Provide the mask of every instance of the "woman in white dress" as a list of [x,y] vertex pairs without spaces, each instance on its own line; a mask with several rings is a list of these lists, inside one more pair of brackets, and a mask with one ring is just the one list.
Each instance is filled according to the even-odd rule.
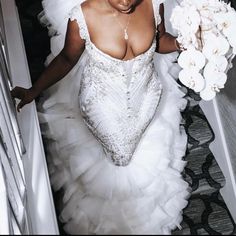
[[165,32],[164,19],[164,7],[161,0],[89,0],[85,1],[71,0],[44,0],[44,9],[48,19],[57,33],[52,37],[51,46],[52,54],[48,57],[49,65],[32,87],[28,89],[17,87],[12,90],[12,96],[21,100],[17,106],[18,110],[38,96],[44,89],[47,98],[42,104],[42,109],[39,115],[43,132],[47,141],[47,150],[51,182],[55,190],[63,189],[63,195],[60,219],[64,224],[65,231],[70,234],[170,234],[172,230],[179,226],[182,220],[182,210],[187,204],[189,193],[189,186],[182,178],[181,173],[186,163],[182,159],[185,153],[187,140],[184,128],[180,126],[181,120],[180,110],[185,108],[186,102],[173,76],[173,71],[179,70],[173,62],[176,56],[163,57],[155,52],[164,53],[179,51],[179,44],[173,36]]

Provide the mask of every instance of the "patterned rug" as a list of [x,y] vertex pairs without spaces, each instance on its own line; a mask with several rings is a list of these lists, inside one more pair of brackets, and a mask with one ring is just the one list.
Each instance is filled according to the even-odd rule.
[[207,120],[198,104],[200,100],[198,96],[190,91],[188,91],[187,97],[189,101],[189,104],[183,113],[183,117],[185,121],[185,128],[188,135],[188,147],[185,159],[188,163],[184,171],[183,176],[192,188],[192,194],[189,200],[189,204],[184,210],[182,226],[182,230],[177,230],[172,233],[176,235],[236,235],[236,226],[219,192],[220,188],[225,184],[225,179],[216,161],[209,148],[209,144],[214,140],[214,134]]
[[[184,209],[183,216],[182,229],[173,232],[174,235],[236,235],[236,226],[219,192],[220,189],[225,183],[224,177],[214,157],[209,149],[209,145],[214,139],[214,134],[198,104],[200,99],[196,94],[189,90],[186,97],[190,102],[183,113],[184,122],[184,126],[188,135],[188,148],[185,159],[188,163],[184,171],[183,176],[189,183],[193,190],[188,206]],[[37,18],[38,13],[42,10],[41,0],[16,0],[19,12],[23,34],[26,50],[32,81],[35,81],[44,68],[44,61],[49,52],[49,39],[47,35],[47,30],[40,25]],[[61,225],[59,224],[62,236],[64,234]],[[55,194],[55,202],[57,202],[57,194]]]

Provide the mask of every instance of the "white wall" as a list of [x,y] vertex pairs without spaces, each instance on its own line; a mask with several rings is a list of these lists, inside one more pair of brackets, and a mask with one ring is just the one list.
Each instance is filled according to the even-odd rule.
[[225,87],[218,96],[217,98],[219,109],[220,114],[222,118],[223,127],[225,131],[225,134],[229,151],[229,152],[231,159],[234,173],[236,174],[236,60],[234,60],[234,66],[228,73],[228,80]]
[[208,102],[204,101],[200,101],[200,105],[210,124],[214,132],[215,136],[215,140],[211,143],[210,148],[226,179],[226,183],[224,187],[220,191],[225,202],[235,222],[236,222],[236,156],[236,95],[235,91],[236,85],[236,60],[234,60],[234,66],[228,73],[228,80],[225,86],[213,101]]
[[[41,234],[58,235],[58,229],[54,206],[45,157],[41,137],[35,104],[33,103],[23,108],[21,114],[18,114],[18,118],[25,146],[27,151],[23,158],[24,167],[26,175],[27,194],[29,206],[28,206],[30,217],[32,224],[32,234]],[[22,37],[18,15],[14,0],[0,0],[2,7],[5,27],[7,42],[7,47],[9,52],[10,70],[14,86],[19,86],[28,87],[31,85],[29,72]]]

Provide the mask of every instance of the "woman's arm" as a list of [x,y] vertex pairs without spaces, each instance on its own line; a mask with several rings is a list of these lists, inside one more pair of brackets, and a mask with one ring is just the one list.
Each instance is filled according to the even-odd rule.
[[159,10],[161,18],[161,22],[158,26],[158,30],[159,34],[157,39],[158,41],[157,53],[170,53],[176,51],[180,51],[180,46],[177,41],[175,37],[165,31],[164,16],[164,6],[162,3]]
[[17,107],[18,112],[25,104],[32,102],[41,92],[54,84],[63,78],[74,66],[78,61],[84,50],[85,46],[85,42],[81,39],[78,25],[76,21],[70,21],[69,19],[68,23],[67,30],[64,47],[60,53],[53,60],[49,65],[43,72],[36,82],[35,82],[31,88],[27,89],[19,87],[15,87],[11,92],[13,98],[17,98],[21,100]]

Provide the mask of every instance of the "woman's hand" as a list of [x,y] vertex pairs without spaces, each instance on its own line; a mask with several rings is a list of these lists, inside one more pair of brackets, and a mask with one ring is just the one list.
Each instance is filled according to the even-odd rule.
[[64,47],[60,53],[53,60],[48,66],[30,89],[26,89],[21,87],[15,87],[11,92],[12,97],[21,100],[17,106],[18,113],[22,107],[27,104],[32,102],[40,93],[49,87],[53,85],[63,78],[74,66],[77,63],[85,48],[85,42],[80,36],[80,30],[76,21],[72,21],[68,20],[68,23],[65,43]]
[[20,100],[19,104],[17,106],[17,111],[20,112],[20,109],[25,105],[32,102],[38,95],[38,93],[32,88],[27,89],[20,87],[15,87],[11,92],[12,97]]

